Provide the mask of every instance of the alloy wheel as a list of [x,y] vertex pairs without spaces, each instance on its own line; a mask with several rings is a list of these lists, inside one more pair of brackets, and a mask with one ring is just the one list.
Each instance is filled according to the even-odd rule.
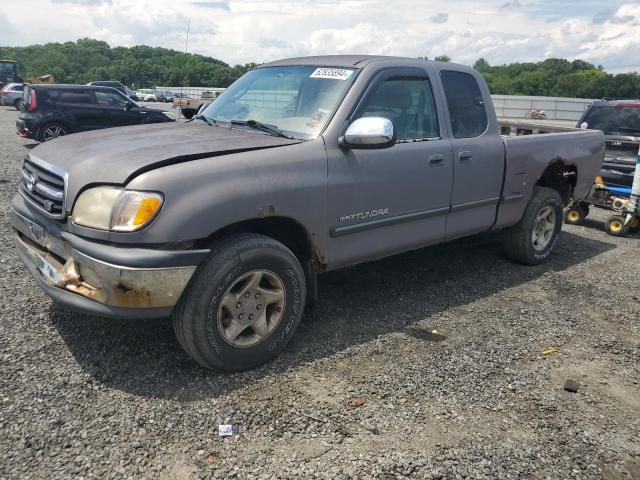
[[225,341],[234,347],[243,348],[252,347],[266,339],[281,321],[285,307],[285,290],[284,285],[280,277],[271,271],[263,270],[254,270],[244,274],[234,281],[225,293],[218,309],[217,319],[219,332]]

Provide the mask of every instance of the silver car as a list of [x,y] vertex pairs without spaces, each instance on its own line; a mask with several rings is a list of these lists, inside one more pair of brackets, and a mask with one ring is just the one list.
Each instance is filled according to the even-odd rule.
[[20,83],[10,83],[5,85],[0,92],[0,104],[6,106],[12,106],[16,108],[16,110],[20,110],[23,102],[22,98],[23,94],[24,84]]

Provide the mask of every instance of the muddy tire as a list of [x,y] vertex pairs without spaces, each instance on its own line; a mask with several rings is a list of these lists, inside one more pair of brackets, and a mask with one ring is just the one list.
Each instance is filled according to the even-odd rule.
[[175,333],[181,345],[191,357],[206,368],[227,371],[238,371],[253,368],[270,360],[281,352],[294,335],[304,312],[306,293],[306,284],[303,269],[295,256],[286,246],[271,238],[256,234],[240,234],[223,239],[213,246],[211,254],[198,269],[175,309],[172,320]]
[[527,265],[536,265],[542,263],[549,255],[556,244],[563,220],[563,206],[561,198],[557,191],[544,187],[535,187],[532,198],[526,208],[523,216],[519,223],[509,228],[504,230],[504,250],[507,257],[516,262]]

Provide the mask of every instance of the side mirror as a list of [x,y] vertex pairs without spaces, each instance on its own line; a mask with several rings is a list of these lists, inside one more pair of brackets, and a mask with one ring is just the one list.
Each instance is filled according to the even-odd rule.
[[389,119],[382,117],[362,117],[355,120],[348,128],[343,136],[339,138],[339,145],[346,148],[385,148],[393,146],[396,142],[396,137],[393,124]]

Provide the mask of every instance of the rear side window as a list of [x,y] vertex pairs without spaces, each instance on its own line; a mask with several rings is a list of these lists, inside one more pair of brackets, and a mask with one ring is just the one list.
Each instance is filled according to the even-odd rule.
[[480,136],[487,130],[488,122],[484,101],[480,89],[475,78],[471,75],[466,73],[453,71],[442,71],[441,75],[447,103],[449,111],[452,130],[455,138],[471,138]]
[[49,90],[49,95],[51,99],[54,103],[79,104],[93,104],[94,102],[92,95],[88,92],[83,90]]

